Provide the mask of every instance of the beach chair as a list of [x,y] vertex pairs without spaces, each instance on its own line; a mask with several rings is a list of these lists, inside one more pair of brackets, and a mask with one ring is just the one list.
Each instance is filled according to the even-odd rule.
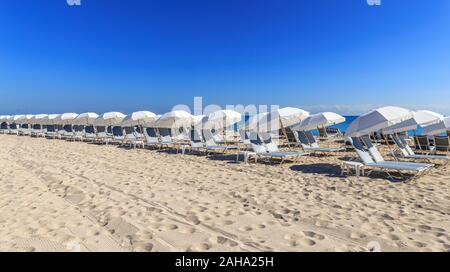
[[115,126],[113,127],[112,128],[112,140],[114,143],[123,144],[125,140],[124,130],[123,127],[119,126]]
[[152,127],[146,127],[143,129],[144,133],[145,141],[145,145],[149,146],[153,146],[160,147],[160,143],[157,131],[157,129]]
[[182,154],[185,154],[186,150],[190,151],[188,152],[194,151],[198,151],[196,152],[201,153],[205,151],[205,146],[204,144],[202,135],[198,129],[192,128],[191,128],[189,132],[189,145],[182,145],[181,148]]
[[17,124],[13,123],[9,125],[9,128],[7,133],[9,134],[18,135],[19,127]]
[[251,145],[250,139],[249,136],[249,132],[244,130],[245,129],[239,129],[240,143],[241,143],[247,147],[250,147]]
[[30,135],[31,129],[30,131],[30,126],[27,124],[24,124],[20,125],[20,127],[18,131],[18,135],[21,136],[25,136]]
[[273,142],[272,137],[270,133],[259,133],[251,132],[250,137],[251,145],[254,152],[255,160],[256,162],[258,158],[268,158],[270,163],[270,160],[275,158],[280,159],[280,165],[288,158],[296,159],[305,155],[307,153],[299,152],[284,152],[279,150],[277,145]]
[[74,125],[73,128],[72,140],[75,141],[79,140],[80,142],[81,140],[82,142],[85,131],[84,133],[84,126],[82,125]]
[[415,154],[414,152],[409,146],[403,136],[394,134],[392,138],[396,146],[396,151],[395,149],[392,153],[396,158],[395,151],[401,156],[400,157],[408,159],[418,159],[431,161],[432,160],[444,160],[448,163],[450,157],[441,155],[427,155]]
[[436,151],[449,152],[450,150],[450,136],[434,136],[434,140],[435,148]]
[[56,129],[55,125],[47,125],[45,135],[46,139],[47,138],[55,139],[57,136]]
[[107,145],[110,141],[112,141],[113,136],[112,135],[112,128],[109,126],[95,126],[97,138],[96,136],[96,138],[99,143],[103,143]]
[[[239,149],[239,147],[235,146],[227,146],[223,140],[219,137],[219,138],[215,137],[214,133],[211,130],[205,129],[202,130],[205,148],[208,155],[211,152],[219,152],[223,153],[229,149]],[[219,142],[216,141],[217,138]]]
[[42,125],[38,124],[34,124],[32,127],[30,134],[31,137],[39,137],[43,132],[43,130]]
[[416,146],[416,150],[420,150],[427,153],[434,152],[435,152],[435,147],[431,145],[429,140],[428,136],[424,135],[415,135],[414,138]]
[[299,146],[301,145],[298,139],[298,132],[291,129],[292,128],[287,127],[285,128],[284,129],[284,134],[287,140],[288,146],[291,147]]
[[366,147],[369,153],[372,157],[375,162],[378,163],[389,163],[399,165],[408,165],[420,167],[424,167],[428,168],[434,166],[434,164],[423,163],[411,162],[388,161],[385,161],[383,157],[375,145],[374,146],[370,139],[371,138],[367,136],[368,135],[360,137],[362,142]]
[[130,147],[136,148],[138,144],[139,145],[141,145],[143,149],[144,147],[144,140],[141,133],[140,133],[136,131],[136,127],[124,127],[125,134],[124,139],[124,143],[130,145]]
[[2,122],[0,125],[0,134],[4,134],[8,133],[9,129],[9,124],[6,122]]
[[333,152],[345,151],[345,147],[335,148],[320,147],[316,141],[313,135],[310,131],[297,131],[297,138],[301,145],[304,151],[328,153]]
[[172,132],[171,128],[159,128],[158,131],[159,131],[160,139],[160,144],[161,148],[165,146],[168,148],[175,147],[177,150],[178,153],[178,149],[176,147],[177,144],[173,141],[172,136]]
[[73,126],[69,124],[65,125],[64,125],[61,131],[58,131],[58,134],[60,138],[65,139],[71,139],[73,135]]
[[92,125],[87,125],[89,126],[85,126],[84,131],[84,139],[85,141],[89,141],[93,142],[96,141],[97,135],[96,137],[95,127]]
[[[402,179],[405,181],[410,181],[420,176],[426,172],[426,171],[431,169],[433,165],[427,164],[409,163],[391,162],[382,160],[380,161],[376,161],[371,153],[365,148],[363,143],[360,138],[356,137],[350,138],[350,140],[360,160],[361,160],[365,167],[366,167],[372,170],[365,172],[369,175],[374,171],[381,171],[387,174],[390,179],[395,180]],[[403,172],[414,173],[414,175],[409,179],[404,176]],[[396,171],[399,175],[399,177],[393,175],[390,171]],[[370,143],[370,149],[375,147]],[[370,140],[370,136],[368,139]]]

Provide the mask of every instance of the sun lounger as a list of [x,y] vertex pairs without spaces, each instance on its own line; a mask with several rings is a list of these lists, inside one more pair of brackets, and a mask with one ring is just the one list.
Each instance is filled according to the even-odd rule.
[[[411,178],[405,180],[411,180],[418,177],[422,174],[427,170],[431,169],[433,165],[425,164],[416,164],[394,162],[390,162],[382,160],[377,162],[374,158],[372,154],[366,149],[361,141],[358,137],[351,138],[351,142],[358,156],[364,165],[364,166],[372,169],[373,170],[368,172],[369,176],[372,171],[379,170],[386,173],[391,179],[400,179],[392,175],[389,171],[395,171],[400,174],[400,178],[405,179],[405,178],[402,172],[412,172],[416,174]],[[372,144],[369,149],[374,148]]]
[[155,146],[159,147],[160,146],[159,137],[158,139],[157,129],[155,128],[149,127],[145,127],[144,130],[145,144],[148,146]]
[[95,127],[92,125],[88,125],[90,126],[85,126],[84,131],[84,140],[87,141],[95,141],[97,137],[96,136]]
[[280,165],[284,162],[286,158],[297,158],[306,155],[306,153],[300,152],[288,152],[280,151],[277,145],[273,142],[272,137],[269,133],[261,133],[257,134],[253,132],[249,134],[250,136],[251,145],[254,152],[255,158],[255,162],[258,157],[266,158],[270,159],[275,158],[281,159]]
[[[448,162],[450,158],[449,156],[439,155],[427,155],[415,154],[414,152],[409,146],[406,141],[402,136],[393,134],[392,137],[393,140],[396,145],[396,150],[400,155],[400,157],[408,159],[416,159],[429,160],[427,161],[434,160],[444,160]],[[395,152],[393,152],[394,157],[395,156]]]
[[26,136],[30,135],[31,131],[30,126],[27,124],[22,124],[19,129],[18,131],[18,135],[22,136]]
[[84,132],[84,126],[82,125],[74,125],[73,127],[73,131],[72,140],[75,141],[77,140],[81,141],[83,140]]
[[121,126],[114,126],[112,129],[112,138],[113,142],[121,144],[123,144],[125,139],[124,130]]
[[167,148],[174,147],[176,148],[176,144],[172,139],[172,130],[169,128],[159,128],[158,131],[159,131],[160,139],[160,143],[161,147],[166,146]]
[[2,122],[0,125],[0,132],[1,134],[5,134],[8,133],[9,129],[9,124],[6,122]]
[[136,148],[138,146],[136,145],[141,145],[144,149],[144,139],[141,134],[137,132],[135,127],[124,127],[125,134],[124,139],[124,143],[127,144],[127,143],[132,147]]
[[424,135],[415,135],[414,138],[416,146],[416,150],[420,150],[429,153],[434,153],[435,151],[435,147],[431,145],[429,140],[428,136]]
[[435,136],[434,138],[434,142],[436,151],[449,152],[450,150],[450,137],[448,136]]
[[325,153],[330,152],[334,152],[345,151],[345,148],[341,147],[342,148],[334,148],[320,147],[316,141],[313,135],[310,131],[297,131],[297,136],[300,143],[304,151],[317,152],[321,152]]
[[55,125],[47,125],[45,135],[45,137],[52,138],[52,139],[56,138],[57,134],[56,135],[56,130]]
[[9,125],[8,133],[11,134],[18,135],[19,128],[17,124],[13,123]]

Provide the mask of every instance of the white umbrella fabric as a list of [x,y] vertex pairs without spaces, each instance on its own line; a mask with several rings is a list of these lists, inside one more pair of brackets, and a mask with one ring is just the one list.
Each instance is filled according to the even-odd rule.
[[32,124],[37,124],[41,125],[45,124],[45,119],[46,119],[48,115],[46,114],[38,114],[34,116],[33,117],[30,121]]
[[155,121],[154,125],[155,127],[164,128],[188,127],[192,125],[193,120],[193,116],[189,113],[185,111],[182,111],[178,110],[176,111],[172,111],[164,114],[159,118]]
[[450,116],[448,117],[446,117],[441,121],[435,124],[430,125],[424,128],[424,134],[429,135],[435,135],[448,131],[450,131]]
[[120,124],[126,116],[122,113],[118,112],[108,112],[103,114],[97,119],[96,124],[99,125],[103,125],[112,126]]
[[73,122],[75,124],[79,125],[83,125],[87,126],[92,125],[95,123],[99,116],[97,113],[91,112],[86,112],[78,115]]
[[122,122],[122,126],[140,126],[150,122],[156,119],[157,115],[152,112],[148,111],[138,111],[136,112],[131,113],[133,114],[128,115],[124,118]]
[[315,129],[319,127],[326,127],[338,124],[345,122],[346,118],[336,113],[330,112],[321,112],[323,113],[319,113],[311,115],[307,117],[299,124],[295,125],[291,127],[292,129],[297,130],[306,131]]
[[384,134],[392,134],[404,132],[412,130],[415,130],[418,126],[423,127],[438,123],[444,119],[443,115],[431,111],[424,110],[420,111],[413,112],[413,117],[404,121],[388,127],[382,130]]
[[198,120],[198,119],[202,120],[202,124],[203,128],[213,129],[211,128],[221,129],[229,127],[241,121],[242,115],[238,112],[231,110],[220,110],[210,114],[207,118],[204,118],[204,117],[200,119],[200,117],[193,118],[193,122],[199,121]]
[[61,125],[65,125],[72,124],[75,119],[78,115],[79,114],[73,113],[63,113],[56,119],[56,123]]
[[345,137],[358,137],[372,133],[393,125],[404,121],[413,117],[413,112],[407,109],[402,108],[398,107],[389,106],[376,109],[369,112],[360,116],[353,121],[348,128],[345,134]]

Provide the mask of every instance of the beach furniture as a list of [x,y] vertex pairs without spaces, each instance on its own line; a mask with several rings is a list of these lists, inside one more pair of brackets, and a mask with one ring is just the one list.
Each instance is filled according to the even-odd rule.
[[124,129],[120,126],[116,126],[112,127],[112,138],[113,142],[121,144],[124,143],[125,137],[124,133]]
[[171,128],[159,128],[158,131],[159,131],[160,139],[160,143],[161,148],[165,146],[168,148],[175,147],[176,147],[176,143],[173,141],[172,136],[172,132]]
[[427,167],[431,166],[431,167],[435,165],[431,164],[421,163],[412,162],[408,162],[390,161],[385,161],[383,157],[377,148],[372,142],[370,138],[366,135],[360,137],[361,140],[364,145],[368,150],[369,153],[372,157],[374,161],[380,163],[384,162],[389,163],[404,165],[423,166]]
[[54,125],[47,125],[46,128],[45,137],[52,138],[52,139],[56,138],[57,135],[56,130],[56,126]]
[[300,152],[288,152],[280,151],[277,145],[273,142],[271,134],[266,132],[257,133],[252,131],[250,134],[250,139],[256,162],[258,158],[268,158],[269,162],[273,158],[280,159],[280,165],[288,158],[293,158],[295,159],[302,156],[306,155],[306,153]]
[[320,147],[316,141],[313,134],[309,131],[297,131],[297,136],[300,143],[304,151],[317,152],[324,152],[322,153],[335,152],[343,151],[346,149],[342,147],[340,148],[334,148]]
[[160,144],[157,129],[153,127],[145,127],[143,128],[145,140],[145,145],[149,146],[153,146],[160,147]]
[[61,131],[58,131],[59,137],[62,138],[67,139],[71,139],[73,134],[73,126],[71,124],[67,124],[65,125],[64,125]]
[[181,150],[182,154],[185,154],[186,150],[192,151],[196,151],[200,153],[205,151],[205,146],[203,140],[202,134],[199,130],[199,129],[192,128],[189,132],[189,145],[183,145],[181,146]]
[[[401,135],[393,134],[392,137],[393,140],[396,145],[396,150],[400,155],[400,157],[410,159],[422,159],[430,161],[431,160],[444,160],[448,162],[450,158],[449,156],[437,155],[423,155],[415,154],[414,152],[408,144],[406,140]],[[395,150],[393,153],[394,157],[395,155]]]
[[30,135],[32,136],[30,137],[39,137],[43,132],[43,126],[39,124],[33,124]]
[[222,138],[218,137],[213,137],[218,135],[214,135],[214,134],[211,130],[207,129],[203,129],[202,132],[204,141],[204,145],[207,153],[208,154],[211,152],[221,152],[223,153],[229,149],[239,149],[239,147],[235,146],[227,146],[225,141]]
[[9,124],[6,122],[2,122],[0,125],[0,133],[3,134],[7,133],[9,130]]
[[93,125],[87,125],[89,126],[85,126],[84,131],[84,139],[87,141],[95,141],[97,137],[96,135],[95,128]]
[[19,135],[23,136],[27,136],[30,135],[31,131],[30,126],[29,124],[22,124],[19,129],[18,134]]
[[107,144],[112,140],[112,136],[111,129],[109,126],[100,125],[95,127],[96,129],[97,141],[98,141],[102,143]]
[[434,142],[436,151],[450,152],[450,136],[434,136]]
[[142,134],[136,130],[136,127],[124,127],[125,136],[124,137],[124,143],[127,143],[132,147],[136,148],[138,144],[139,145],[141,145],[143,149],[145,145],[144,140],[143,134]]
[[73,125],[73,132],[72,137],[71,137],[73,141],[79,140],[80,141],[84,140],[83,139],[84,133],[84,126],[82,125]]
[[426,152],[435,152],[435,147],[430,144],[429,137],[426,135],[418,135],[414,136],[415,146],[416,144],[416,150],[420,150]]
[[[374,159],[374,155],[366,149],[361,141],[360,137],[351,137],[350,140],[359,158],[364,165],[364,167],[372,169],[371,171],[367,172],[369,176],[373,171],[378,170],[383,172],[387,174],[390,179],[403,179],[407,181],[413,180],[432,168],[432,164],[406,163],[386,161],[382,159],[381,155],[375,155],[378,159]],[[404,176],[403,172],[414,173],[412,177],[408,179]],[[399,175],[399,177],[393,175],[390,171],[396,171]],[[374,150],[374,146],[370,144],[370,149]]]
[[15,123],[13,123],[9,125],[8,132],[6,133],[10,134],[13,134],[18,135],[18,125]]

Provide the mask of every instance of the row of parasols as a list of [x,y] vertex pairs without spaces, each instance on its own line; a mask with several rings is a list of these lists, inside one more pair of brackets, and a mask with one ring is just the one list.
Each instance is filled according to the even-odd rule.
[[[325,112],[313,114],[299,108],[287,107],[254,115],[247,120],[243,120],[241,113],[228,109],[216,111],[208,115],[193,115],[185,111],[176,110],[160,115],[147,111],[138,111],[128,115],[117,112],[108,112],[101,115],[91,112],[79,114],[74,113],[54,114],[20,115],[0,115],[0,123],[55,125],[63,125],[70,124],[74,125],[121,126],[125,127],[138,126],[162,128],[171,128],[197,126],[204,128],[227,128],[238,123],[247,130],[262,131],[268,132],[277,130],[283,127],[289,127],[294,130],[312,130],[319,127],[325,127],[345,122],[345,117],[332,112]],[[416,129],[419,127],[423,128],[424,133],[428,135],[435,135],[450,130],[450,118],[434,112],[425,110],[413,111],[399,107],[389,106],[372,110],[356,118],[349,126],[346,131],[345,137],[357,137],[380,131],[386,134],[400,133]]]
[[307,130],[319,127],[324,127],[345,122],[345,118],[339,114],[328,112],[313,114],[299,108],[287,107],[274,110],[270,112],[259,113],[244,119],[242,114],[236,111],[228,109],[215,111],[207,115],[193,115],[185,111],[177,110],[171,111],[162,115],[158,115],[149,111],[140,111],[134,112],[128,115],[118,112],[107,112],[100,115],[93,112],[89,112],[78,114],[74,113],[25,115],[0,116],[0,123],[18,124],[58,125],[111,126],[115,126],[130,127],[137,126],[161,128],[176,128],[183,127],[200,126],[205,129],[213,129],[228,128],[239,123],[246,130],[269,131],[274,131],[284,127],[292,127],[299,130]]

